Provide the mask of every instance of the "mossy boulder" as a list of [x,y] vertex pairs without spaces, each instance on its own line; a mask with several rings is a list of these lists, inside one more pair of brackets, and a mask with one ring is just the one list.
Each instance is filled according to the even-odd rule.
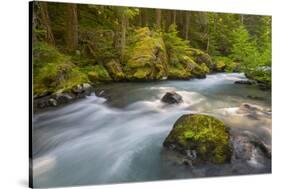
[[168,70],[168,77],[171,79],[183,79],[200,78],[204,78],[205,76],[209,71],[210,70],[203,65],[200,65],[194,62],[190,57],[186,56],[187,55],[181,56],[177,55],[177,61],[176,63],[175,59],[173,63],[169,63]]
[[231,63],[230,61],[227,65],[226,63],[225,71],[230,73],[235,72],[240,72],[240,64],[236,62],[231,61]]
[[200,66],[204,73],[206,74],[210,72],[210,70],[206,64],[204,63],[203,62]]
[[148,27],[144,27],[136,30],[129,41],[128,47],[126,51],[125,60],[125,66],[124,71],[126,75],[129,80],[155,80],[160,79],[167,76],[167,56],[165,46],[160,34],[150,31]]
[[112,60],[108,62],[105,65],[105,67],[109,74],[111,78],[115,81],[121,81],[126,79],[125,75],[119,62],[115,61],[116,60]]
[[185,158],[190,159],[189,155],[191,151],[193,155],[192,163],[207,162],[217,164],[221,164],[225,163],[230,162],[232,152],[231,151],[229,134],[227,129],[223,122],[213,117],[208,115],[194,114],[188,114],[180,117],[176,122],[173,127],[173,128],[165,140],[163,144],[166,149],[172,150],[185,156]]
[[89,73],[88,71],[88,76],[89,80],[93,83],[103,82],[107,82],[112,81],[112,79],[107,71],[104,66],[98,65],[94,65],[96,66],[93,66],[91,71]]
[[192,48],[188,48],[187,51],[187,55],[191,57],[192,57],[193,60],[197,63],[201,65],[203,63],[205,63],[207,67],[211,70],[213,70],[215,67],[215,65],[213,61],[212,60],[211,56],[208,54],[199,49]]
[[226,71],[227,72],[239,72],[240,68],[240,64],[235,62],[230,58],[228,57],[218,56],[213,58],[214,60],[215,66],[214,71],[222,72]]
[[33,93],[34,97],[38,97],[43,96],[54,93],[59,90],[62,91],[67,91],[71,90],[75,86],[84,83],[88,82],[88,78],[84,73],[80,72],[79,68],[72,63],[70,57],[67,56],[61,53],[54,47],[45,43],[39,43],[34,46],[33,52],[34,56],[33,67],[34,68],[33,73],[34,77],[33,78]]

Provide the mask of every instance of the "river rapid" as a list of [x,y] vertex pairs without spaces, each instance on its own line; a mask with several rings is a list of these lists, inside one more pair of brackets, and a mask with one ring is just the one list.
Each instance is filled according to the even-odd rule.
[[[265,173],[271,173],[271,160],[265,161],[260,161],[254,157],[246,162],[237,162],[221,166],[205,165],[191,168],[191,166],[179,165],[163,157],[163,150],[162,143],[172,128],[174,123],[181,115],[191,113],[202,113],[212,115],[224,121],[226,125],[236,132],[248,132],[262,139],[271,148],[271,117],[261,117],[254,119],[238,111],[241,104],[248,103],[259,106],[265,109],[271,109],[271,91],[262,91],[255,86],[234,84],[236,80],[246,79],[243,74],[233,73],[220,73],[209,75],[204,79],[195,79],[187,81],[169,81],[129,83],[120,83],[108,84],[97,87],[92,95],[62,107],[41,112],[33,115],[33,167],[34,187],[72,186],[79,185],[102,184],[142,181],[193,178],[211,176],[235,175]],[[168,91],[175,91],[183,97],[183,103],[176,105],[166,105],[161,102],[161,97]]]

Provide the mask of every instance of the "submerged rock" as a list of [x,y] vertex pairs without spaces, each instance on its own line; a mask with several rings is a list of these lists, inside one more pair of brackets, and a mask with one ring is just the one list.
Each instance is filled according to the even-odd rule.
[[252,85],[256,84],[256,82],[252,80],[239,80],[234,82],[236,84]]
[[243,131],[245,132],[238,134],[232,133],[231,136],[231,142],[233,153],[232,161],[242,161],[250,163],[248,164],[253,164],[253,163],[262,165],[263,163],[266,159],[271,159],[271,147],[268,145],[257,136],[247,131]]
[[271,111],[270,109],[266,109],[261,107],[257,105],[247,103],[243,103],[239,108],[237,112],[237,113],[242,114],[243,114],[248,117],[252,119],[258,120],[262,118],[271,118]]
[[175,104],[181,103],[183,102],[182,98],[178,93],[174,92],[168,92],[162,97],[161,101],[169,104],[173,104],[177,103]]
[[228,131],[223,122],[209,115],[191,114],[181,116],[174,125],[172,130],[164,141],[163,145],[166,149],[174,151],[181,154],[187,161],[191,161],[192,163],[207,162],[218,164],[221,164],[229,162],[232,154],[229,139],[229,135]]

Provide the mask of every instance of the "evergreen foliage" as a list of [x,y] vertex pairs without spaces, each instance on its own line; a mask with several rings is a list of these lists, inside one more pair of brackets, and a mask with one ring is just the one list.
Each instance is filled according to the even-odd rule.
[[241,15],[233,14],[164,10],[141,8],[77,4],[34,2],[34,16],[32,20],[33,30],[33,57],[35,91],[43,91],[54,92],[61,89],[69,88],[72,84],[67,83],[75,80],[75,84],[89,79],[93,82],[132,80],[145,80],[169,78],[174,79],[189,79],[195,77],[204,77],[209,71],[245,72],[247,76],[265,84],[271,87],[271,17],[267,16]]

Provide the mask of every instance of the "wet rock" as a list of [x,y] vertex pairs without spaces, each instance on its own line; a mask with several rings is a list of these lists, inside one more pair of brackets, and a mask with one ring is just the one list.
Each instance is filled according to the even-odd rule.
[[59,104],[64,104],[70,102],[72,99],[73,101],[73,98],[70,94],[66,93],[58,93],[54,95],[54,97],[57,101]]
[[250,85],[252,85],[256,84],[256,82],[252,80],[239,80],[234,82],[236,84]]
[[57,106],[58,105],[56,100],[52,98],[51,97],[48,101],[51,106]]
[[265,98],[263,97],[252,95],[248,95],[245,97],[255,100],[265,100]]
[[243,103],[239,108],[237,111],[238,114],[243,114],[249,118],[256,120],[259,120],[265,118],[270,118],[271,120],[271,114],[272,114],[270,109],[263,108],[257,105],[247,103]]
[[252,104],[247,103],[243,103],[240,107],[240,110],[251,111],[263,111],[262,107]]
[[64,104],[66,104],[80,98],[91,95],[92,90],[92,86],[91,85],[87,83],[82,83],[84,84],[80,84],[73,87],[69,90],[65,91],[61,90],[53,94],[50,94],[47,96],[40,97],[34,98],[34,106],[36,112],[36,109],[44,109],[48,107],[55,107]]
[[268,84],[262,83],[258,83],[258,87],[262,90],[270,90],[271,88],[272,87]]
[[174,125],[172,130],[164,141],[163,146],[167,149],[173,151],[182,155],[182,162],[188,162],[188,164],[194,164],[208,162],[216,164],[221,164],[229,162],[231,158],[231,149],[229,139],[229,135],[228,130],[225,126],[223,122],[209,115],[191,114],[181,116]]
[[182,103],[183,101],[182,97],[177,93],[175,92],[168,92],[162,97],[161,101],[169,104],[175,104]]
[[87,94],[85,95],[90,95],[92,91],[92,86],[91,85],[87,83],[83,83],[82,85],[83,91]]
[[72,88],[72,92],[78,94],[83,92],[83,88],[82,85],[78,85]]
[[232,161],[244,161],[249,163],[250,164],[254,164],[252,163],[258,164],[262,164],[265,160],[266,159],[271,159],[271,147],[268,145],[261,139],[257,136],[247,131],[242,132],[244,133],[236,134],[231,133],[231,143],[233,154]]

